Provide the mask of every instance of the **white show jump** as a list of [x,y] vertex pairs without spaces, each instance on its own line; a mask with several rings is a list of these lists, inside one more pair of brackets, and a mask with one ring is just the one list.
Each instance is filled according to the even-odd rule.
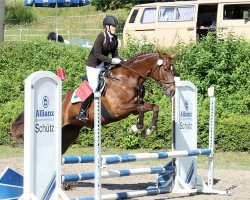
[[[197,90],[194,84],[189,81],[182,81],[178,78],[175,79],[176,87],[176,93],[173,99],[173,132],[172,151],[168,152],[143,153],[135,154],[110,155],[110,156],[101,155],[101,94],[97,91],[94,96],[94,105],[95,119],[94,123],[95,135],[95,141],[94,156],[71,156],[61,157],[61,80],[53,73],[46,71],[39,71],[29,76],[25,81],[25,117],[24,172],[24,195],[19,199],[59,199],[70,200],[61,189],[61,182],[65,182],[95,179],[95,196],[75,198],[80,200],[120,199],[173,192],[183,192],[188,193],[192,192],[215,193],[225,194],[228,192],[213,190],[213,172],[214,138],[215,100],[213,88],[209,88],[210,104],[209,143],[208,149],[197,149]],[[156,186],[149,187],[144,190],[124,192],[113,194],[101,195],[101,182],[102,178],[110,178],[146,174],[157,174]],[[171,161],[164,166],[144,168],[107,171],[102,171],[101,166],[104,164],[111,164],[129,162],[134,162],[143,160],[167,159],[171,157]],[[73,164],[76,163],[95,163],[95,168],[94,172],[75,174],[69,174],[61,175],[61,164]],[[207,186],[197,174],[197,155],[209,155],[208,183]]]

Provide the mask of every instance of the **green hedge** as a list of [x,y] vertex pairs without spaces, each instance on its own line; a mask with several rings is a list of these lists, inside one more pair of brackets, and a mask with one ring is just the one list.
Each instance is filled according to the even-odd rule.
[[[231,36],[224,40],[219,40],[210,34],[206,39],[187,45],[181,45],[173,49],[161,49],[168,52],[177,52],[178,55],[175,61],[175,66],[182,80],[190,80],[198,87],[198,147],[207,147],[208,141],[209,99],[207,95],[207,88],[214,85],[217,99],[216,122],[216,148],[220,150],[229,151],[250,151],[249,143],[250,139],[249,128],[249,123],[250,119],[249,110],[250,105],[249,90],[250,44],[242,39]],[[65,69],[68,79],[63,82],[63,92],[71,90],[80,85],[82,75],[85,74],[85,60],[88,56],[89,50],[80,47],[51,42],[26,43],[4,43],[0,49],[0,103],[1,107],[0,114],[0,145],[7,145],[12,143],[9,133],[10,124],[23,109],[24,87],[24,79],[32,73],[38,70],[48,70],[56,73],[59,66]],[[157,130],[149,136],[145,138],[141,138],[139,134],[131,135],[128,130],[132,125],[136,123],[137,117],[131,116],[121,121],[107,125],[102,128],[103,146],[114,146],[128,149],[141,148],[150,148],[154,149],[167,148],[171,148],[171,100],[163,94],[158,85],[151,80],[146,81],[146,100],[158,104],[160,108],[159,118]],[[156,48],[152,45],[139,45],[135,43],[131,43],[127,48],[121,48],[120,53],[122,57],[127,58],[137,53],[142,52],[154,51]],[[83,128],[80,136],[75,145],[89,146],[93,146],[93,130],[90,128]],[[145,124],[148,124],[152,116],[151,112],[145,115]]]

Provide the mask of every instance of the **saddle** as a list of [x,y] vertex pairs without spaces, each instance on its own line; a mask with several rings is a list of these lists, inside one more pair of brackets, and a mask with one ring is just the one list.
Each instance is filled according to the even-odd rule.
[[[80,102],[84,102],[89,96],[93,94],[93,90],[90,87],[88,83],[88,79],[87,76],[82,76],[82,82],[80,86],[76,89],[75,89],[71,98],[71,102],[72,104]],[[105,71],[104,73],[100,73],[99,81],[98,86],[98,90],[102,92],[104,91],[105,85],[105,81],[104,77]]]
[[[87,111],[90,104],[92,103],[94,96],[93,90],[89,87],[87,76],[82,76],[82,82],[81,84],[74,92],[71,99],[71,103],[83,102],[82,103],[79,113],[82,112],[86,114],[84,115],[87,115]],[[99,81],[98,86],[98,90],[101,91],[102,95],[105,90],[105,79],[104,79],[106,71],[100,73]],[[101,104],[101,113],[104,118],[109,121],[115,121],[115,120],[109,113],[103,104]]]

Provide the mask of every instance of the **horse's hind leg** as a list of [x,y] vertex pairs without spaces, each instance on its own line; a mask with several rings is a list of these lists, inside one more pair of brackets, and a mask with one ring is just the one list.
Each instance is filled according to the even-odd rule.
[[18,145],[23,143],[24,135],[24,112],[23,112],[19,114],[17,118],[13,122],[11,126],[10,131],[11,136],[15,143],[15,145],[17,145],[18,147]]
[[62,154],[64,154],[72,143],[75,142],[79,135],[80,131],[82,127],[76,126],[69,124],[62,127]]

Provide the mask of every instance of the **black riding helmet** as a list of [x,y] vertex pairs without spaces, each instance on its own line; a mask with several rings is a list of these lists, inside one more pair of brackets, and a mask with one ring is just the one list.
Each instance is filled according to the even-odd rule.
[[118,25],[118,21],[116,17],[112,16],[106,16],[103,20],[103,26],[110,25],[117,26]]

